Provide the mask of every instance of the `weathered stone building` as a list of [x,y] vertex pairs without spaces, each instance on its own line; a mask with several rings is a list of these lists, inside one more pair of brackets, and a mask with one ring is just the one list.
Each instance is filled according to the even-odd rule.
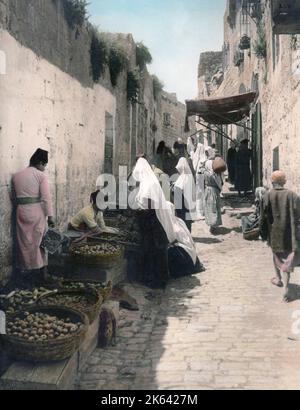
[[[229,0],[227,4],[224,20],[224,36],[222,71],[218,81],[207,81],[201,72],[199,79],[199,99],[206,96],[219,97],[241,94],[250,91],[257,91],[257,99],[253,105],[250,117],[241,123],[245,128],[230,125],[223,128],[230,137],[241,139],[246,136],[251,139],[254,152],[255,185],[265,184],[270,185],[270,176],[273,170],[279,167],[288,173],[288,186],[300,193],[299,179],[300,171],[296,165],[298,161],[300,152],[300,141],[298,136],[300,105],[300,78],[299,61],[300,45],[299,24],[295,23],[300,20],[298,1],[254,0]],[[214,70],[215,62],[210,69]],[[227,148],[227,144],[223,144],[223,148]]]
[[173,147],[174,142],[181,138],[186,144],[188,136],[196,132],[195,122],[193,118],[189,118],[189,125],[190,131],[185,133],[186,109],[186,105],[178,101],[176,93],[168,93],[164,91],[161,96],[162,130],[161,134],[163,139],[169,147]]
[[145,67],[139,71],[139,91],[137,101],[128,99],[128,74],[137,67],[135,43],[131,34],[106,34],[106,38],[122,49],[126,55],[126,62],[113,86],[109,69],[106,64],[98,81],[93,78],[91,63],[91,45],[94,29],[85,21],[71,21],[66,11],[67,0],[0,0],[0,199],[0,281],[6,277],[11,270],[13,257],[12,253],[11,216],[12,211],[11,194],[11,176],[27,165],[31,155],[38,146],[50,151],[50,160],[47,172],[49,176],[56,217],[59,227],[64,228],[72,215],[89,200],[89,194],[95,187],[97,177],[102,171],[118,174],[119,165],[126,165],[129,169],[134,165],[136,156],[141,151],[151,156],[162,137],[161,95],[154,96],[153,79]]
[[99,84],[93,84],[90,75],[90,38],[86,28],[77,33],[69,27],[64,15],[61,2],[45,1],[38,2],[30,1],[25,2],[1,0],[0,48],[6,57],[6,65],[5,74],[0,76],[0,98],[1,102],[0,117],[0,177],[1,193],[0,219],[2,228],[0,234],[0,279],[7,275],[12,263],[11,244],[11,191],[10,186],[12,174],[28,165],[29,157],[38,146],[50,151],[50,160],[48,171],[57,222],[61,226],[67,223],[71,215],[88,200],[90,191],[95,188],[96,177],[103,171],[105,140],[111,132],[112,126],[111,121],[115,121],[116,113],[116,98],[110,90]]

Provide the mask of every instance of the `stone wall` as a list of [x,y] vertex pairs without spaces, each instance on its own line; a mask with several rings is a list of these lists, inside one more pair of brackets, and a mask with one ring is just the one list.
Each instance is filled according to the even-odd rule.
[[188,136],[196,132],[195,119],[191,116],[189,119],[190,132],[185,132],[186,110],[186,106],[176,99],[178,98],[175,93],[171,93],[163,92],[161,98],[162,127],[162,138],[166,143],[169,147],[173,147],[178,138],[182,138],[184,142],[188,142],[187,141]]
[[77,79],[83,84],[92,86],[92,80],[90,74],[90,35],[88,26],[77,27],[71,28],[65,18],[63,0],[0,0],[0,27],[4,28],[25,47],[29,48],[39,56],[44,58]]
[[[125,71],[119,76],[117,86],[112,90],[117,99],[116,130],[116,139],[115,166],[114,170],[117,175],[119,165],[126,165],[132,168],[135,163],[136,155],[144,153],[151,157],[153,153],[153,146],[156,145],[156,139],[159,139],[160,128],[154,133],[151,127],[153,120],[160,125],[160,99],[155,100],[153,92],[153,80],[146,68],[140,72],[140,89],[138,103],[132,103],[127,100],[127,71]],[[136,44],[131,34],[111,33],[105,33],[106,37],[120,46],[125,50],[128,58],[128,70],[132,70],[136,69]]]
[[6,274],[11,264],[11,218],[10,183],[12,174],[27,166],[30,156],[38,146],[50,151],[50,160],[48,171],[56,218],[60,227],[65,227],[72,214],[89,201],[89,194],[95,187],[96,179],[103,169],[105,133],[105,116],[108,112],[115,118],[116,104],[115,97],[106,89],[99,85],[89,88],[84,87],[78,81],[23,46],[6,31],[0,30],[0,47],[7,56],[7,74],[0,77],[0,97],[1,101],[0,120],[0,184],[1,188],[0,223],[2,228],[0,232],[0,280]]
[[[224,21],[224,41],[226,53],[224,53],[225,67],[224,79],[221,85],[212,91],[211,96],[225,96],[242,93],[251,90],[260,92],[256,103],[261,103],[262,115],[263,162],[262,168],[264,184],[270,186],[270,176],[273,170],[273,150],[279,146],[279,158],[280,166],[288,175],[288,187],[300,193],[300,171],[297,166],[300,152],[300,142],[298,134],[300,123],[299,117],[300,101],[300,72],[299,68],[300,44],[300,36],[285,35],[277,36],[273,34],[270,1],[262,0],[262,22],[267,44],[267,58],[258,58],[255,52],[255,44],[258,38],[257,24],[249,17],[246,24],[242,24],[243,18],[240,7],[236,11],[234,24],[229,25],[228,21],[229,11],[229,6],[227,6]],[[244,62],[237,67],[234,63],[234,54],[237,50],[241,36],[244,32],[251,38],[251,48],[244,51]],[[242,138],[240,127],[231,126],[231,136]],[[206,92],[203,84],[203,80],[199,79],[199,96]],[[257,107],[253,106],[253,113]],[[251,126],[250,120],[247,125]]]
[[[140,93],[137,104],[129,102],[127,96],[127,85],[128,71],[136,68],[136,45],[131,34],[105,34],[107,39],[116,43],[126,51],[129,65],[120,73],[116,86],[112,87],[108,66],[97,84],[92,81],[90,51],[92,30],[88,22],[81,27],[70,27],[64,13],[63,0],[0,0],[0,192],[0,223],[3,227],[0,231],[0,282],[10,273],[12,263],[11,240],[11,217],[10,184],[12,174],[27,166],[30,156],[38,146],[50,151],[49,176],[56,217],[60,228],[65,227],[71,215],[88,202],[90,190],[94,189],[97,176],[105,169],[105,134],[113,141],[113,174],[118,175],[119,165],[127,165],[129,171],[135,165],[136,154],[144,152],[151,158],[159,142],[163,139],[162,100],[160,94],[155,100],[153,89],[153,79],[146,69],[141,72]],[[171,138],[176,139],[182,135],[181,128],[184,124],[185,105],[177,104],[174,116],[178,132]]]
[[[20,43],[62,70],[75,78],[85,87],[94,87],[91,75],[90,49],[91,41],[91,25],[85,24],[81,27],[70,27],[65,17],[63,4],[66,0],[22,0],[0,0],[0,25],[12,35]],[[152,141],[153,135],[143,138],[143,128],[145,112],[149,110],[149,118],[156,117],[154,113],[158,111],[153,95],[153,87],[151,78],[146,69],[141,82],[142,93],[140,97],[142,106],[132,107],[127,98],[127,69],[131,70],[136,67],[135,43],[131,34],[108,33],[102,33],[103,37],[123,48],[126,52],[128,59],[128,67],[120,75],[116,86],[112,87],[108,67],[98,82],[109,90],[117,97],[117,107],[115,125],[116,134],[114,152],[114,174],[118,174],[119,165],[125,165],[132,166],[132,148],[134,144],[134,151],[148,151]],[[131,133],[134,129],[132,121],[136,122],[138,130],[133,137]],[[132,117],[137,114],[136,120]],[[145,104],[145,110],[141,108]]]

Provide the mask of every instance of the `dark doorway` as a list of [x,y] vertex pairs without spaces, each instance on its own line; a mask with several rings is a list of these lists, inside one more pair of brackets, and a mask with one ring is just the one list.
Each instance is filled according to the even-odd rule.
[[107,112],[106,111],[105,118],[105,152],[104,169],[104,173],[107,174],[113,174],[114,150],[114,135],[113,120],[113,116]]
[[279,146],[277,147],[273,150],[273,172],[276,171],[278,171],[280,168],[279,150]]
[[253,163],[254,185],[254,189],[263,185],[263,174],[262,170],[263,158],[262,132],[262,122],[261,105],[259,101],[256,106],[254,114],[252,116],[252,139],[253,159]]

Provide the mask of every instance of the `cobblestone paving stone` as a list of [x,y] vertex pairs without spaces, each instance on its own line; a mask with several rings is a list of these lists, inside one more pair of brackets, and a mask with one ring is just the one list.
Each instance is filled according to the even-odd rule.
[[[200,258],[207,268],[205,273],[171,281],[165,291],[154,291],[136,284],[127,284],[127,290],[139,301],[140,312],[121,311],[117,346],[104,349],[97,349],[89,359],[78,380],[77,388],[84,390],[132,390],[165,389],[169,390],[216,389],[300,389],[300,340],[292,332],[292,313],[300,309],[300,299],[288,305],[281,302],[282,291],[269,283],[273,273],[271,252],[263,242],[245,242],[238,230],[239,221],[226,215],[223,224],[231,229],[224,230],[224,235],[214,236],[209,234],[203,222],[194,224],[193,232]],[[300,275],[297,269],[292,278],[295,295],[299,296]]]

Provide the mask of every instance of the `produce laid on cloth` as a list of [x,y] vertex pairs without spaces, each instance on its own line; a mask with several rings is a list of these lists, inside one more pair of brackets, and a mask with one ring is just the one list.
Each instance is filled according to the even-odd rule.
[[141,243],[142,239],[140,233],[136,231],[130,231],[132,232],[126,231],[121,231],[117,234],[113,234],[105,233],[99,235],[98,237],[112,242],[127,243],[133,244],[137,245]]
[[111,211],[107,210],[109,211],[105,211],[105,217],[104,215],[105,221],[106,219],[109,225],[109,219],[112,218],[116,220],[116,225],[119,229],[119,233],[115,235],[111,235],[103,233],[99,236],[107,237],[107,235],[110,236],[111,240],[115,240],[117,241],[135,244],[140,244],[142,239],[139,224],[135,215],[135,211]]

